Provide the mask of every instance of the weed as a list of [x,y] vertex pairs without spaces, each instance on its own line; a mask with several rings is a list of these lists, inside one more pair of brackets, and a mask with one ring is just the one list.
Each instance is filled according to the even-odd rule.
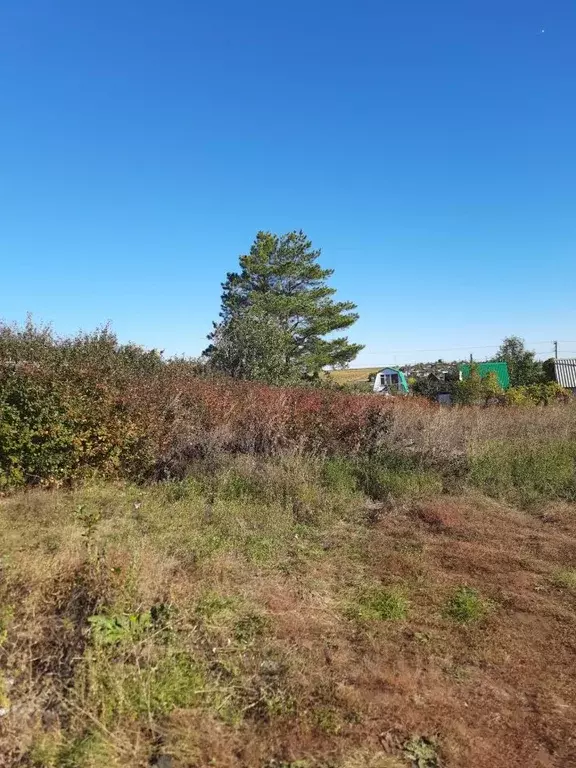
[[259,614],[249,613],[239,619],[234,626],[234,636],[237,642],[245,645],[250,644],[263,635],[269,624],[269,620],[265,617]]
[[572,590],[576,591],[576,569],[565,568],[567,569],[560,569],[553,574],[552,580],[555,585]]
[[362,620],[401,620],[406,617],[409,605],[405,597],[396,589],[386,589],[377,586],[364,589],[357,595],[356,600],[348,607],[348,614],[352,617]]
[[204,594],[197,602],[195,611],[197,615],[209,620],[222,613],[227,612],[237,604],[236,598],[228,596],[223,596],[211,591]]
[[35,736],[30,751],[30,764],[36,768],[111,768],[120,767],[114,748],[104,737],[100,732],[87,730],[75,738],[66,741],[59,731],[52,731]]
[[150,629],[152,623],[151,612],[146,612],[137,614],[108,616],[104,615],[92,615],[88,620],[91,626],[91,636],[96,645],[111,645],[129,642],[136,642],[142,639]]
[[352,753],[346,757],[341,765],[341,768],[406,768],[406,761],[392,755],[381,752],[374,752],[368,749],[362,749]]
[[96,530],[101,518],[101,514],[99,510],[88,507],[81,503],[77,508],[75,514],[75,518],[82,528],[82,535],[88,547],[90,547]]
[[375,500],[382,501],[387,500],[389,496],[418,498],[442,492],[442,481],[439,475],[422,468],[419,461],[410,455],[404,456],[400,454],[391,453],[389,454],[380,454],[376,457],[360,460],[357,464],[356,471],[359,485],[366,494]]
[[321,706],[314,709],[312,713],[312,719],[317,728],[328,734],[338,734],[342,729],[342,720],[339,711],[333,707],[329,706]]
[[87,655],[84,666],[78,671],[76,693],[84,707],[88,706],[98,713],[99,720],[106,727],[122,716],[134,720],[144,717],[165,715],[179,707],[192,707],[206,699],[206,676],[201,664],[183,651],[166,649],[160,656],[156,648],[153,653],[139,653],[133,648],[127,648],[126,654],[118,658],[103,650]]
[[439,761],[438,748],[435,740],[415,736],[406,742],[403,747],[403,753],[405,757],[411,761],[414,768],[436,768],[440,765]]
[[14,615],[14,610],[12,606],[8,605],[0,606],[0,649],[8,638],[8,631]]
[[322,481],[326,487],[337,492],[352,492],[356,491],[358,485],[358,481],[353,462],[342,457],[336,457],[326,461],[322,468]]
[[469,623],[478,621],[484,618],[491,608],[491,604],[487,601],[481,598],[477,591],[465,586],[458,588],[448,600],[444,609],[444,615],[449,618],[459,623]]
[[470,482],[488,495],[520,502],[526,506],[544,499],[555,498],[576,499],[576,442],[564,440],[540,441],[527,442],[509,441],[491,441],[480,448],[473,456],[471,461]]

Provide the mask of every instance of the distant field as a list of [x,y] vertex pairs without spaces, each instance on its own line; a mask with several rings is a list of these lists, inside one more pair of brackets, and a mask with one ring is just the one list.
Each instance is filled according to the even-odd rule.
[[373,367],[371,368],[360,368],[337,370],[328,372],[328,375],[338,383],[341,384],[349,384],[357,382],[363,382],[368,381],[369,375],[375,373],[380,370],[380,367]]

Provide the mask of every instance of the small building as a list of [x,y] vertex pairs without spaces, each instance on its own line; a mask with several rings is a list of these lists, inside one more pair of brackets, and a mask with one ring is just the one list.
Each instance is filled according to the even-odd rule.
[[556,382],[566,389],[572,392],[572,394],[576,395],[576,359],[554,359],[554,373]]
[[510,389],[510,381],[507,362],[481,362],[483,363],[463,364],[459,366],[460,380],[466,380],[470,375],[471,365],[475,365],[480,377],[483,378],[493,371],[496,375],[500,387],[504,390]]
[[385,367],[376,373],[374,381],[373,392],[383,394],[407,394],[409,390],[406,376],[403,371],[397,368]]

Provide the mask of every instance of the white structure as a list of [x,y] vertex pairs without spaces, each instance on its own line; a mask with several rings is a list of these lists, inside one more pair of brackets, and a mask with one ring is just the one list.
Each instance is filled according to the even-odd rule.
[[407,381],[404,373],[398,369],[389,367],[385,367],[376,373],[374,381],[373,392],[383,394],[406,394],[408,391]]

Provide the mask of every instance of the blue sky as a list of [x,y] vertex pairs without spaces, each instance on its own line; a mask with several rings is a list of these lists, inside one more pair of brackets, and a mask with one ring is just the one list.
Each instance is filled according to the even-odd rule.
[[198,354],[219,308],[220,283],[260,229],[282,232],[302,228],[321,249],[341,298],[357,302],[361,318],[349,335],[367,346],[357,363],[369,365],[475,354],[480,360],[508,333],[521,334],[547,356],[552,338],[561,340],[560,353],[576,353],[576,293],[576,6],[572,0],[368,0],[214,1],[11,0],[0,8],[0,318],[23,321],[28,310],[63,334],[110,320],[121,338],[179,353]]

